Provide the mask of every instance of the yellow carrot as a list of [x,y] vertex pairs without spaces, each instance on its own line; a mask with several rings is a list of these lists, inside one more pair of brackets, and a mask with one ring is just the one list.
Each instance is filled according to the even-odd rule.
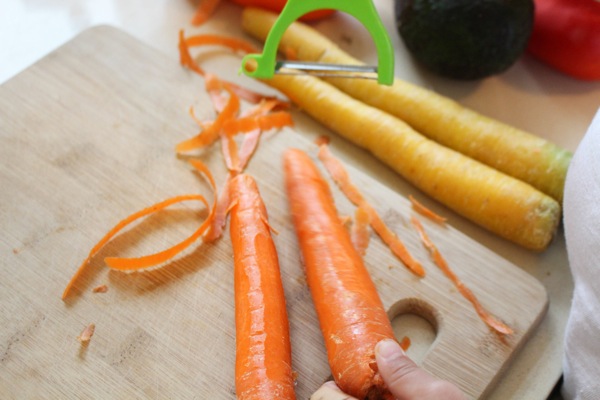
[[[379,85],[374,81],[359,79],[344,79],[334,78],[327,80],[343,91],[360,100],[400,118],[424,135],[442,144],[503,172],[526,182],[561,202],[566,172],[572,156],[569,152],[539,137],[478,113],[449,98],[397,78],[392,86]],[[313,28],[301,23],[293,23],[280,40],[280,50],[294,53],[298,60],[340,64],[361,64]],[[278,15],[263,10],[250,8],[243,11],[242,26],[247,32],[263,41]]]
[[457,212],[500,236],[533,250],[543,250],[552,238],[560,219],[560,206],[557,201],[520,180],[511,177],[424,137],[401,120],[376,108],[367,105],[349,96],[323,80],[310,76],[293,76],[277,75],[265,82],[283,93],[298,106],[330,129],[370,152],[424,192]]

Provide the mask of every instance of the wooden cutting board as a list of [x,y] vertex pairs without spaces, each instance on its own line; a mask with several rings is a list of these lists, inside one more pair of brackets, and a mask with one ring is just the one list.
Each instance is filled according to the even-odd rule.
[[[174,144],[198,132],[187,111],[192,104],[200,117],[210,117],[213,113],[201,79],[161,54],[114,28],[98,27],[87,31],[0,87],[0,225],[2,229],[0,248],[0,390],[5,398],[133,398],[234,399],[234,336],[232,255],[228,235],[214,245],[199,244],[161,269],[143,273],[125,274],[107,270],[103,257],[147,254],[167,247],[192,232],[206,214],[201,205],[189,203],[152,216],[122,233],[92,259],[89,270],[78,283],[75,295],[65,303],[59,298],[68,280],[99,238],[126,215],[173,195],[199,192],[211,198],[210,189],[174,151]],[[415,278],[374,235],[365,260],[393,321],[409,314],[418,314],[432,325],[436,339],[419,361],[430,372],[456,383],[472,398],[481,398],[491,391],[516,352],[523,346],[547,310],[547,299],[543,286],[531,276],[449,226],[444,227],[420,218],[456,273],[490,311],[516,329],[514,335],[502,338],[490,331],[445,276],[432,263],[409,222],[412,212],[408,200],[349,166],[352,178],[428,271],[424,279]],[[315,146],[292,129],[266,133],[248,171],[257,179],[275,229],[290,320],[298,399],[306,399],[329,375],[323,343],[305,280],[283,190],[281,155],[285,147],[296,146],[315,156]],[[225,169],[217,146],[199,155],[210,165],[220,183]],[[89,322],[96,323],[96,332],[88,346],[82,347],[76,337]],[[341,215],[351,215],[354,208],[333,188]],[[417,325],[397,332],[399,339],[409,331],[415,344],[423,337]],[[92,287],[107,284],[108,293],[92,293]]]

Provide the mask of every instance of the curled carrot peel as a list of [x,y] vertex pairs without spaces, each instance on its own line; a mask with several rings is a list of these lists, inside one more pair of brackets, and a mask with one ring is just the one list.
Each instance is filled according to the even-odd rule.
[[[205,86],[210,96],[218,116],[214,121],[199,121],[190,109],[190,113],[201,129],[196,136],[181,142],[176,147],[176,152],[187,152],[208,146],[221,137],[222,150],[228,169],[233,172],[239,173],[245,168],[258,143],[261,131],[292,125],[291,114],[282,111],[269,114],[272,109],[288,107],[288,104],[274,97],[265,96],[219,78],[212,74],[206,73],[193,59],[190,53],[190,47],[214,45],[224,46],[235,52],[248,53],[257,51],[253,45],[241,39],[208,34],[185,37],[183,29],[179,33],[179,41],[180,63],[184,66],[205,77]],[[237,116],[240,106],[240,99],[258,105],[241,117]],[[240,151],[232,136],[240,132],[248,134]],[[230,94],[227,100],[222,94],[223,90]]]
[[307,154],[297,149],[289,149],[284,154],[285,185],[295,229],[303,257],[306,276],[320,324],[327,351],[328,359],[334,380],[343,392],[360,399],[377,398],[388,391],[375,367],[374,350],[376,343],[385,338],[395,339],[389,319],[368,271],[363,263],[337,213],[329,187],[316,166]]
[[412,216],[411,221],[413,225],[417,230],[423,244],[429,252],[434,262],[453,283],[462,295],[470,302],[471,302],[480,318],[491,328],[500,333],[509,335],[513,333],[513,329],[489,313],[482,305],[470,289],[465,286],[452,270],[443,256],[429,237],[420,221]]
[[410,253],[398,236],[386,225],[377,212],[366,200],[357,187],[353,185],[347,172],[342,163],[336,158],[333,155],[326,144],[320,144],[318,156],[327,170],[343,192],[350,201],[359,207],[362,207],[369,217],[370,224],[374,230],[386,244],[390,249],[403,263],[410,271],[420,277],[425,276],[425,271],[423,267]]
[[[217,35],[199,35],[186,38],[183,30],[179,30],[179,42],[180,64],[202,76],[206,76],[206,73],[191,56],[190,47],[217,45],[223,46],[229,48],[236,53],[253,53],[257,52],[254,46],[250,43],[238,38],[234,38]],[[265,99],[274,99],[274,97],[264,95],[230,82],[220,79],[220,84],[229,88],[242,99],[254,104],[258,103]]]
[[[228,83],[211,74],[205,73],[205,87],[218,114],[214,121],[202,121],[197,118],[191,108],[189,113],[201,129],[197,135],[176,145],[176,152],[185,152],[203,148],[212,144],[220,137],[222,151],[226,165],[229,171],[235,174],[243,171],[256,148],[262,131],[293,125],[291,115],[286,111],[272,111],[290,107],[289,103],[273,98],[265,98],[238,117],[241,104],[239,96]],[[245,133],[240,150],[234,136],[239,133]],[[223,92],[228,93],[228,97],[224,96]]]
[[230,232],[234,256],[235,314],[236,330],[236,356],[235,377],[237,398],[250,400],[275,399],[294,400],[294,377],[291,364],[291,348],[284,292],[281,280],[277,252],[271,237],[271,228],[268,222],[267,211],[263,203],[254,179],[245,174],[240,174],[231,180],[230,188],[231,196],[235,201],[230,208]]
[[[74,285],[88,265],[93,256],[114,237],[126,227],[135,221],[177,203],[193,200],[202,202],[205,206],[211,210],[208,217],[192,235],[180,243],[170,248],[155,254],[138,258],[107,258],[106,261],[110,268],[126,271],[132,271],[146,268],[160,264],[170,259],[178,254],[190,245],[202,235],[208,228],[212,222],[215,206],[210,207],[204,196],[191,194],[176,196],[165,200],[143,209],[129,216],[122,220],[115,226],[94,246],[71,279],[64,290],[62,296],[63,301],[68,296]],[[216,191],[215,183],[211,173],[207,167],[201,162],[197,160],[191,160],[190,162],[194,168],[207,178],[214,192]]]
[[197,135],[189,139],[179,143],[176,147],[176,152],[186,152],[207,146],[213,143],[219,138],[220,133],[225,121],[235,118],[240,107],[239,98],[228,88],[226,88],[230,95],[229,99],[222,112],[217,115],[215,121]]
[[201,75],[205,75],[205,71],[201,68],[199,66],[193,59],[190,53],[188,44],[185,39],[184,32],[183,30],[179,30],[179,42],[178,44],[180,56],[180,64],[184,66]]
[[409,199],[412,205],[413,209],[414,209],[421,214],[425,216],[433,221],[443,224],[446,222],[447,218],[441,216],[437,214],[430,209],[426,207],[411,195],[409,195]]

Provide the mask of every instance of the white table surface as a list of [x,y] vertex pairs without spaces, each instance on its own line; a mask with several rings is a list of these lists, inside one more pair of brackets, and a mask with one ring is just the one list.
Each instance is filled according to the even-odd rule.
[[[179,29],[184,28],[188,33],[210,31],[244,36],[239,27],[240,8],[224,0],[212,21],[200,28],[191,27],[190,20],[195,8],[194,2],[185,0],[1,0],[0,5],[0,85],[85,29],[98,24],[108,24],[118,27],[176,60],[178,59],[177,36]],[[396,47],[396,75],[442,93],[480,112],[536,134],[574,151],[600,105],[600,82],[583,82],[561,75],[526,55],[502,75],[473,82],[455,82],[433,76],[415,66],[394,29],[393,6],[392,0],[374,0]],[[560,376],[564,329],[568,315],[572,286],[562,229],[548,249],[540,254],[532,253],[493,236],[431,201],[428,206],[450,216],[453,225],[537,278],[546,286],[550,301],[549,311],[543,322],[499,383],[490,399],[546,399]],[[370,61],[375,57],[370,38],[358,23],[344,14],[319,23],[317,27],[357,57]],[[394,174],[352,146],[338,139],[332,144],[345,153],[344,157],[362,163],[364,170],[400,193],[408,193],[408,186]]]

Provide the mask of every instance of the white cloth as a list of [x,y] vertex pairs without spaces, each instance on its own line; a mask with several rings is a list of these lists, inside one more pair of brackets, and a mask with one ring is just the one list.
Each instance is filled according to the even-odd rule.
[[574,290],[571,309],[566,329],[564,364],[564,381],[561,393],[565,399],[572,400],[600,399],[600,109],[596,115],[575,153],[567,174],[565,186],[563,215],[568,258],[574,281]]

